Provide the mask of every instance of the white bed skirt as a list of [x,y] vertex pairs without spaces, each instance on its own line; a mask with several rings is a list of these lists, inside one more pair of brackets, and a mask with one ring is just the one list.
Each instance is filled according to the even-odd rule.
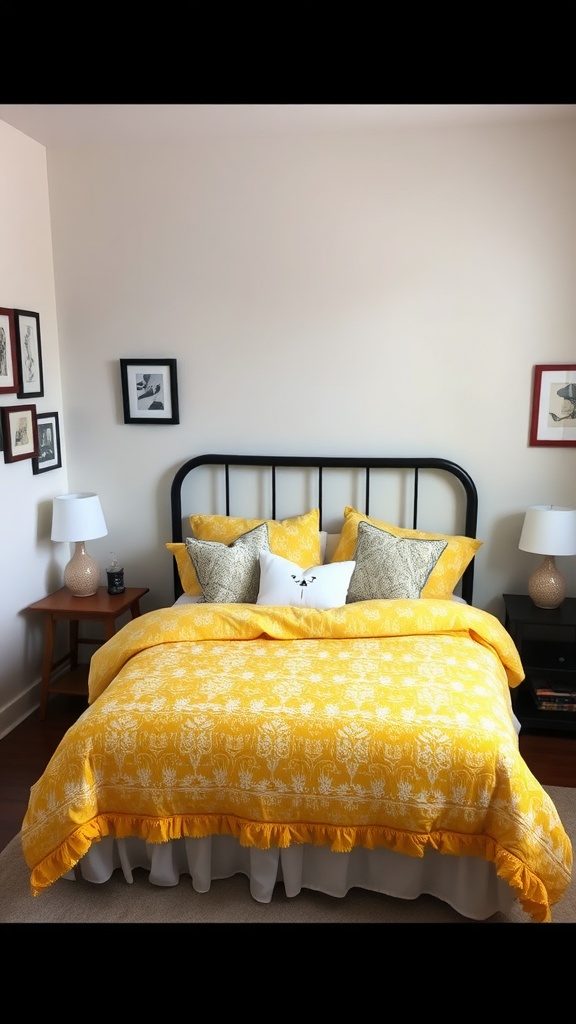
[[264,850],[242,846],[231,836],[216,836],[196,839],[182,839],[160,844],[149,844],[137,838],[117,839],[106,837],[94,844],[67,878],[74,879],[79,871],[86,881],[105,884],[115,870],[121,870],[127,883],[133,882],[133,871],[141,867],[149,872],[149,882],[161,886],[177,886],[184,875],[188,875],[196,892],[208,893],[213,881],[241,873],[249,878],[251,895],[257,902],[270,903],[275,885],[282,881],[287,897],[296,897],[303,888],[343,898],[351,888],[356,887],[395,897],[412,900],[423,894],[429,894],[447,903],[463,916],[475,920],[484,920],[498,912],[509,912],[515,901],[514,890],[496,874],[494,865],[474,857],[443,855],[430,848],[421,859],[402,855],[383,848],[374,850],[355,848],[348,854],[335,853],[323,846],[295,845],[288,848]]

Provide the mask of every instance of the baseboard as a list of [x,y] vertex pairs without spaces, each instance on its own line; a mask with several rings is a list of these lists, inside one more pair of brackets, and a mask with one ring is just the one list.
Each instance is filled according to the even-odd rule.
[[0,710],[0,739],[6,735],[15,728],[31,714],[40,708],[40,682],[34,684],[26,691]]

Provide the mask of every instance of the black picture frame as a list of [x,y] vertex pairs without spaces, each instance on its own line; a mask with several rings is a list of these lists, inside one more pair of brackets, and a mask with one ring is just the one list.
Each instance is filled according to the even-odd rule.
[[38,456],[38,443],[37,414],[35,405],[19,405],[1,407],[2,424],[4,439],[4,460],[8,463],[12,463]]
[[32,458],[32,470],[35,475],[61,468],[62,464],[59,419],[58,412],[37,413],[38,445],[38,456]]
[[43,367],[39,313],[27,310],[15,309],[14,313],[19,380],[18,398],[25,399],[44,396]]
[[124,419],[125,424],[179,424],[179,408],[177,378],[177,359],[121,358],[120,363]]
[[13,309],[0,307],[0,394],[8,394],[18,392],[20,386],[17,353],[15,319]]

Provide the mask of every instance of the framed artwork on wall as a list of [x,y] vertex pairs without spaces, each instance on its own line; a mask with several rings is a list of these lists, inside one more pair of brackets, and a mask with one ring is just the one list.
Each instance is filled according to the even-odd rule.
[[14,310],[0,307],[0,394],[7,393],[16,393],[19,388],[18,365],[17,358]]
[[534,370],[530,434],[530,446],[576,446],[576,364],[535,365]]
[[35,475],[62,467],[59,422],[58,412],[47,412],[37,414],[38,438],[38,456],[32,458],[32,470]]
[[17,406],[6,406],[1,408],[4,443],[4,458],[6,463],[11,463],[38,456],[38,437],[36,405],[19,405]]
[[18,398],[40,397],[44,395],[42,354],[41,349],[39,314],[31,311],[14,309],[17,356],[20,386],[17,394]]
[[124,418],[124,422],[128,424],[144,423],[149,424],[179,424],[179,410],[177,380],[177,359],[135,359],[121,358],[120,363]]

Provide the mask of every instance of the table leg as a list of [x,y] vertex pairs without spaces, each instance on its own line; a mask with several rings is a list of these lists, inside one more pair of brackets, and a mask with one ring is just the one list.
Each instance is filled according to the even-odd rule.
[[115,632],[115,620],[111,617],[106,617],[104,620],[105,640],[109,640],[114,636]]

